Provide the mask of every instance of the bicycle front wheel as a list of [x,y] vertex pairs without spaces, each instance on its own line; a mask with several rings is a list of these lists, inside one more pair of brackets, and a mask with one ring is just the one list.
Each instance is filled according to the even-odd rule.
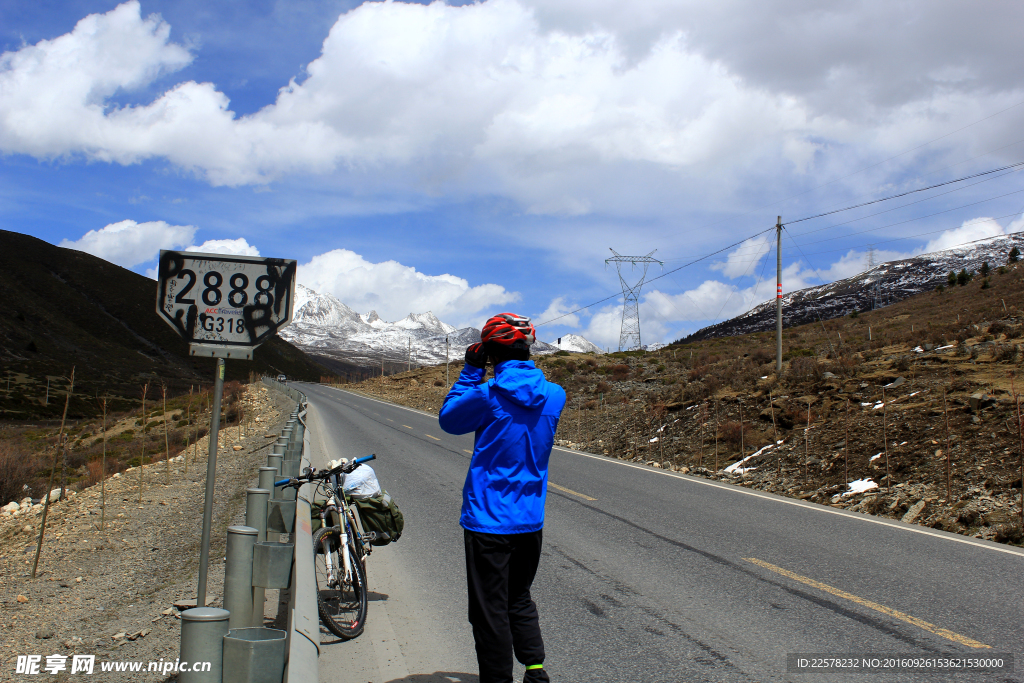
[[317,530],[313,537],[314,567],[317,587],[318,609],[323,624],[334,634],[344,639],[351,639],[360,635],[365,627],[368,600],[365,574],[351,541],[348,545],[349,567],[347,573],[342,555],[344,551],[340,546],[341,536],[339,527],[327,527]]

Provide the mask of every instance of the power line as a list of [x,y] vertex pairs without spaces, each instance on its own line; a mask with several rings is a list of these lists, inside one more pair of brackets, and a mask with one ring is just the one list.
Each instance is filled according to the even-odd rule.
[[1013,164],[947,181],[869,201],[786,222],[786,225],[790,225],[870,205],[948,185],[983,176],[1024,166],[1024,162],[1018,162]]
[[[926,236],[946,232],[951,229],[957,229],[955,228],[946,227],[938,229],[907,236],[872,242],[873,245],[884,244],[897,241],[903,241],[915,239]],[[981,223],[990,220],[999,220],[1019,216],[1021,211],[989,218],[989,217],[969,221],[957,227],[965,227]],[[811,252],[812,255],[833,253],[843,251],[851,251],[857,247],[843,247],[843,248],[828,250],[822,250],[818,252]],[[977,241],[982,241],[986,239],[993,239],[998,236],[984,238],[963,244],[971,244]]]
[[[785,222],[786,226],[838,213],[890,200],[916,193],[938,188],[971,179],[1011,170],[1017,168],[1024,166],[1024,162],[1018,162],[1016,163],[965,176],[955,179],[919,188],[881,198],[857,204],[814,215],[801,218]],[[658,276],[652,278],[646,281],[647,283],[652,282],[684,269],[690,266],[719,254],[732,248],[740,245],[749,240],[775,229],[775,225],[757,233],[712,252],[692,260],[678,267],[665,272]],[[1006,194],[953,208],[927,215],[894,223],[879,227],[855,233],[853,235],[871,232],[889,227],[939,215],[952,211],[982,203],[1014,194],[1016,194],[1024,190],[1018,190]],[[613,299],[618,298],[619,294],[617,293],[580,307],[556,317],[540,323],[536,325],[538,327],[546,325],[597,305]],[[852,236],[852,235],[845,235],[841,237],[829,238],[812,243],[812,244]],[[817,232],[828,228],[822,228],[802,234],[809,234],[812,232]],[[1003,112],[997,112],[997,113],[983,119],[984,120]],[[787,227],[787,232],[790,236],[791,241],[794,240]],[[946,135],[945,137],[959,131],[954,131]],[[1017,105],[1013,105],[1014,107],[1024,103],[1023,101]],[[903,205],[903,207],[895,207],[898,208],[902,208],[910,205]],[[935,197],[930,197],[922,202]],[[794,244],[799,249],[799,245]],[[829,226],[833,228],[838,226]],[[882,214],[886,212],[878,212]],[[853,219],[857,221],[861,219]],[[941,139],[941,137],[936,139],[936,140]],[[962,128],[957,130],[964,130]],[[1007,109],[1013,108],[1012,106]],[[968,125],[963,128],[969,127]]]
[[[646,281],[647,283],[655,281],[728,250],[775,228],[774,226],[765,230],[761,231],[732,244],[692,260],[685,264],[650,279]],[[578,308],[546,321],[536,324],[535,327],[546,325],[573,314],[587,309],[602,303],[619,297],[621,293],[617,293]]]
[[805,231],[799,234],[801,236],[807,235],[846,225],[891,212],[906,208],[910,206],[935,199],[942,196],[974,187],[983,183],[1004,177],[1013,173],[1015,171],[1009,171],[1000,175],[991,176],[965,186],[955,188],[904,204],[839,223],[835,223],[828,226]]
[[1024,192],[1024,188],[1001,195],[954,207],[930,214],[900,221],[869,229],[840,236],[827,238],[808,243],[813,244],[832,241],[839,239],[844,239],[852,236],[874,232],[887,228],[912,222],[935,216],[991,201]]

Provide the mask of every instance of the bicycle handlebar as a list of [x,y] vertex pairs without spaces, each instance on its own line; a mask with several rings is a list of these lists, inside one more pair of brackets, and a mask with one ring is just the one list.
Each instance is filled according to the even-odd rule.
[[304,476],[296,478],[284,479],[275,482],[274,487],[285,486],[295,486],[315,480],[326,480],[331,476],[343,472],[350,473],[360,465],[368,461],[376,459],[376,455],[372,454],[354,460],[349,463],[340,465],[330,470],[318,472],[313,468],[309,468],[309,471]]

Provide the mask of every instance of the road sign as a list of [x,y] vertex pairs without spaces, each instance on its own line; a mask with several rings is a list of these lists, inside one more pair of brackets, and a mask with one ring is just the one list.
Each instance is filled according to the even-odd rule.
[[190,345],[190,354],[211,357],[249,359],[254,349],[291,320],[295,286],[296,260],[161,250],[158,271],[157,311]]

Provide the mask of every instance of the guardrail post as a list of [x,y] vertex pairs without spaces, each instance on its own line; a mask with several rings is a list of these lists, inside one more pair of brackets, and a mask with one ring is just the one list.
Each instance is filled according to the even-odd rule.
[[248,526],[229,526],[227,532],[224,591],[224,608],[230,612],[229,628],[238,628],[249,627],[252,620],[253,602],[252,575],[253,550],[259,530]]
[[275,488],[275,478],[280,469],[268,466],[264,466],[259,468],[258,488],[267,490],[273,492]]
[[[268,502],[270,495],[270,490],[249,488],[247,492],[246,517],[246,526],[257,528],[256,542],[265,542],[267,538],[267,520]],[[265,591],[263,587],[252,585],[252,619],[251,626],[262,627],[265,607]]]
[[283,458],[280,454],[273,453],[268,456],[268,467],[273,468],[277,472],[276,476],[280,475]]
[[[205,607],[188,609],[181,613],[181,638],[179,658],[181,664],[188,666],[189,670],[179,671],[177,679],[179,683],[222,683],[222,639],[229,632],[229,610]],[[191,671],[192,665],[205,662],[210,662],[210,671]]]

